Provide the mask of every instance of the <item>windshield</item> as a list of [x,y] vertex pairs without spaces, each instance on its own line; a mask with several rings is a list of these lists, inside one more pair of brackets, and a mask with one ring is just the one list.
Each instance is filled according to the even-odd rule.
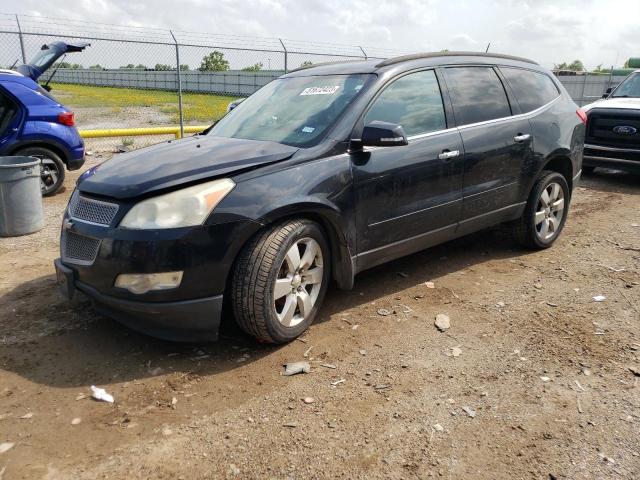
[[613,93],[612,97],[640,97],[640,73],[635,73],[626,78]]
[[317,76],[284,78],[273,81],[249,97],[230,112],[215,125],[209,134],[217,136],[276,142],[297,147],[308,147],[318,142],[361,91],[367,80],[373,76],[365,73],[346,75]]

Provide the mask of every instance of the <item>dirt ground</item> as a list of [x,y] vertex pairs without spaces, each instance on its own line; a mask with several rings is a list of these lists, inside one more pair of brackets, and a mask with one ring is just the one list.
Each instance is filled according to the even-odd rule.
[[[604,479],[640,479],[640,205],[640,176],[598,170],[576,190],[566,230],[552,249],[533,253],[516,247],[502,228],[481,232],[360,274],[351,293],[331,288],[320,317],[303,338],[283,347],[259,345],[228,324],[218,343],[189,345],[158,341],[135,333],[93,312],[90,302],[80,300],[70,305],[56,295],[52,263],[58,252],[58,228],[76,174],[69,176],[65,192],[45,200],[47,227],[39,234],[0,241],[0,479],[147,479],[287,478]],[[287,377],[281,375],[283,362],[308,360],[311,373]],[[103,387],[116,398],[114,405],[90,399],[90,385]],[[452,327],[443,333],[433,325],[437,313],[448,313]],[[593,301],[595,295],[605,295],[604,302]],[[88,166],[105,159],[93,156]]]

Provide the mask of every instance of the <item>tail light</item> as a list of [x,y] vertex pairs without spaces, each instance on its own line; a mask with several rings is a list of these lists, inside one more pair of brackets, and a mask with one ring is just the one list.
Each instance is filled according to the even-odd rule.
[[583,124],[587,125],[587,115],[585,111],[581,109],[577,109],[576,113],[581,120]]
[[68,126],[74,126],[75,124],[74,117],[74,113],[72,112],[63,112],[58,115],[58,123]]

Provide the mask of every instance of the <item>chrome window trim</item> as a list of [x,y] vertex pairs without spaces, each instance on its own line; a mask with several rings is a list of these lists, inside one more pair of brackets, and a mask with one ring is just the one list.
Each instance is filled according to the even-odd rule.
[[409,141],[420,139],[428,137],[452,132],[456,130],[462,130],[498,123],[506,122],[512,120],[516,120],[528,118],[535,116],[549,108],[562,97],[559,94],[556,98],[544,105],[536,109],[529,112],[485,121],[445,129],[411,136],[406,138]]
[[588,144],[584,144],[584,148],[587,149],[615,152],[628,153],[640,153],[640,149],[633,149],[619,148],[611,147],[596,145]]

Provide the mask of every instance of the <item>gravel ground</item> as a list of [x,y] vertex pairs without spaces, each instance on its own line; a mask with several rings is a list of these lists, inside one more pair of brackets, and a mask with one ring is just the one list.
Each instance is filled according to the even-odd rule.
[[[58,254],[57,238],[60,219],[76,175],[69,176],[66,192],[44,200],[48,227],[34,235],[0,241],[0,397],[0,478],[139,479],[261,478],[636,479],[640,476],[640,357],[640,222],[638,206],[640,176],[598,170],[576,190],[566,230],[552,249],[533,253],[516,247],[502,228],[481,232],[362,273],[350,293],[330,288],[321,316],[302,339],[281,347],[258,345],[228,323],[219,343],[188,345],[158,341],[130,331],[94,313],[90,303],[81,299],[70,305],[55,295],[52,261]],[[282,377],[283,363],[303,360],[310,363],[311,373]],[[89,386],[102,386],[117,399],[114,404],[92,401]],[[451,328],[442,332],[433,325],[437,314],[448,314]],[[92,157],[88,166],[103,159]]]

